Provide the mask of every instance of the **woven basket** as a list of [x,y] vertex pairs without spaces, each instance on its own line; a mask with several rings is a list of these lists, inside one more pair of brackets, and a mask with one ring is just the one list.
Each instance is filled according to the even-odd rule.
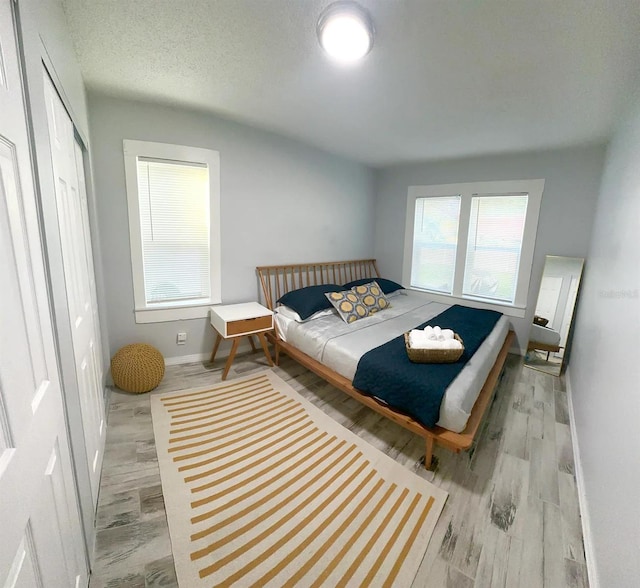
[[120,349],[113,357],[111,361],[111,372],[114,383],[117,387],[125,391],[135,393],[142,393],[147,392],[157,387],[163,378],[165,370],[165,365],[163,356],[155,347],[142,343],[128,345]]
[[405,333],[404,335],[407,354],[410,360],[415,363],[452,363],[458,361],[464,352],[464,346],[462,340],[458,335],[454,333],[454,338],[462,344],[462,349],[419,349],[411,348],[409,341],[409,333]]

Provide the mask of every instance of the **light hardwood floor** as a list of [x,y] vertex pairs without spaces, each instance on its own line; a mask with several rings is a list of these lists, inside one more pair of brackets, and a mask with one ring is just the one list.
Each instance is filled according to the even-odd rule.
[[[414,587],[519,587],[580,588],[588,586],[576,486],[566,396],[562,380],[524,367],[521,358],[510,355],[493,403],[475,449],[458,455],[436,448],[434,472],[425,471],[421,464],[425,448],[423,440],[367,409],[285,356],[275,372],[336,420],[419,475],[450,493],[414,583]],[[130,395],[113,390],[109,409],[107,441],[97,519],[97,540],[90,588],[141,588],[176,586],[151,420],[148,395]],[[221,358],[213,364],[200,363],[169,367],[161,385],[153,394],[219,383],[225,359]],[[249,354],[237,356],[228,378],[268,368],[264,356]]]

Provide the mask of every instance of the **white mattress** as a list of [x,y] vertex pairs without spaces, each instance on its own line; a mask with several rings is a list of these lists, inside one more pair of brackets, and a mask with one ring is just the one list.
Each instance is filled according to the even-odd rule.
[[540,326],[541,325],[532,324],[532,328],[530,334],[530,341],[541,343],[548,345],[558,345],[561,337],[559,332],[553,330],[549,328]]
[[[398,336],[444,311],[449,305],[430,301],[422,294],[409,291],[404,295],[394,297],[388,309],[348,325],[338,315],[331,315],[304,323],[299,323],[276,313],[275,320],[281,338],[315,359],[352,381],[360,357],[370,350]],[[509,329],[509,320],[503,315],[478,350],[447,389],[441,405],[438,425],[455,432],[463,431],[478,395],[497,357]]]

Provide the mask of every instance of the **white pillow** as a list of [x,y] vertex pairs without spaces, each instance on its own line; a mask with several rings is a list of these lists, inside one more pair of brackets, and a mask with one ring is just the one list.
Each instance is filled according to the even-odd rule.
[[276,306],[276,312],[287,318],[294,320],[297,322],[302,323],[333,314],[337,314],[336,313],[335,309],[331,308],[318,311],[306,319],[303,320],[298,313],[289,307],[284,305]]

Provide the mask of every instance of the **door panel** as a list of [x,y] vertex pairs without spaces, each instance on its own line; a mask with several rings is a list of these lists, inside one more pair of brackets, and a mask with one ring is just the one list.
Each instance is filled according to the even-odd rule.
[[0,274],[3,278],[0,293],[0,443],[0,586],[38,586],[53,587],[87,585],[88,567],[71,463],[57,363],[36,198],[34,188],[18,54],[13,26],[12,1],[0,0],[0,163]]
[[103,383],[103,375],[101,334],[97,298],[95,274],[93,259],[93,252],[91,242],[91,235],[89,229],[89,216],[85,178],[83,151],[77,140],[74,140],[74,145],[76,169],[76,175],[78,179],[78,186],[81,208],[81,215],[84,232],[84,246],[88,268],[87,275],[89,279],[89,290],[95,337],[93,348],[94,354],[94,364],[96,368],[96,375],[98,382]]
[[[60,457],[59,443],[57,440],[51,453],[45,469],[45,481],[42,487],[38,502],[39,507],[33,517],[33,531],[34,541],[37,546],[41,538],[49,536],[53,530],[57,529],[61,536],[71,539],[74,531],[73,527],[70,523],[73,506],[69,501],[70,489],[64,474]],[[78,563],[76,554],[71,548],[72,542],[68,540],[54,546],[48,546],[49,554],[56,563],[64,562],[63,566],[58,565],[43,567],[42,571],[49,585],[64,586],[75,586],[77,577],[68,571],[77,568]]]
[[64,273],[72,335],[72,341],[79,394],[87,461],[90,478],[94,510],[97,505],[98,493],[105,437],[103,383],[103,371],[101,366],[100,335],[94,270],[93,266],[87,202],[81,149],[74,137],[73,124],[48,75],[44,71],[44,82],[48,122],[56,190],[56,202],[61,239]]
[[5,585],[8,588],[31,588],[35,587],[39,588],[43,586],[41,574],[33,545],[33,539],[30,524],[28,524],[24,534],[13,559]]

